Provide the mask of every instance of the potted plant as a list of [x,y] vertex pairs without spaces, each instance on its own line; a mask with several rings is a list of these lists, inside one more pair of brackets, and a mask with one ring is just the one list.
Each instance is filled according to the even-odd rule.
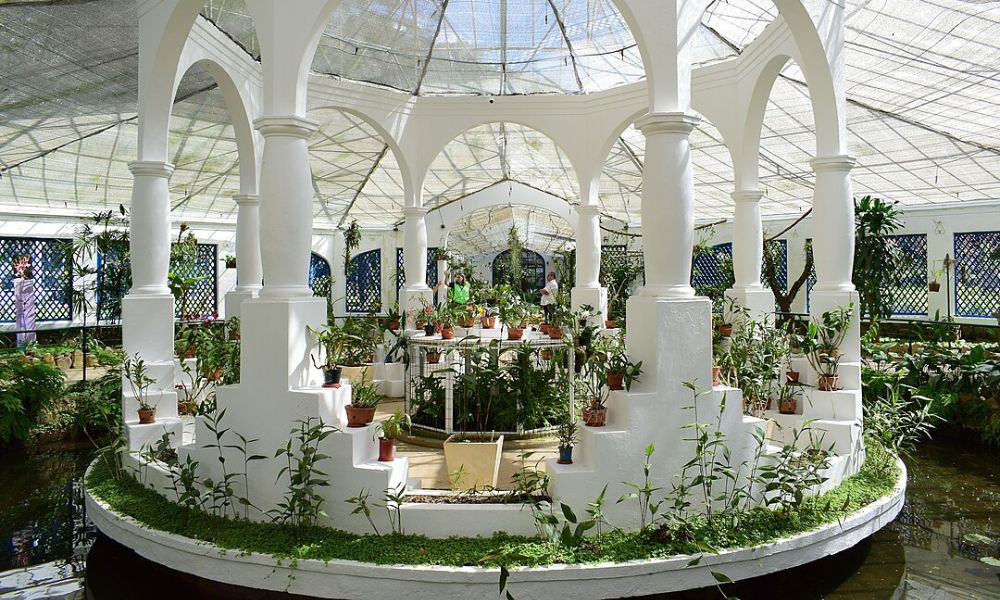
[[351,403],[345,407],[348,421],[348,427],[355,428],[364,427],[373,421],[374,417],[380,398],[373,383],[361,383],[352,387],[352,392]]
[[508,331],[508,340],[522,340],[524,329],[523,323],[527,317],[527,311],[524,306],[522,301],[513,294],[508,294],[501,298],[499,309],[499,315],[503,325],[507,327]]
[[315,337],[317,346],[321,349],[324,357],[323,361],[319,362],[315,354],[310,353],[310,357],[314,366],[322,371],[324,376],[323,387],[339,387],[343,369],[340,363],[343,357],[346,341],[343,331],[334,324],[320,331],[308,329]]
[[462,318],[467,310],[463,307],[451,307],[443,303],[438,312],[438,318],[437,320],[440,325],[440,332],[443,340],[447,340],[454,339],[454,327]]
[[619,335],[600,338],[596,351],[603,354],[603,360],[605,367],[603,373],[609,390],[629,390],[632,382],[638,378],[642,369],[642,362],[633,363],[628,355],[623,337]]
[[578,426],[576,422],[568,418],[558,428],[557,434],[559,442],[559,455],[558,464],[573,464],[572,456],[574,446],[577,440],[578,430]]
[[224,260],[226,269],[233,269],[237,267],[237,261],[236,256],[232,255],[226,255]]
[[379,438],[379,462],[392,462],[394,458],[395,443],[404,431],[409,431],[412,425],[411,419],[409,415],[398,408],[394,413],[377,425],[377,432],[380,433]]
[[138,403],[138,416],[140,424],[151,424],[155,422],[156,404],[149,401],[149,388],[157,381],[149,375],[144,361],[137,352],[133,357],[127,357],[122,364],[123,373],[129,384],[134,397]]
[[385,319],[386,329],[395,332],[401,328],[401,324],[402,316],[398,309],[398,304],[389,310]]
[[796,414],[797,410],[797,400],[800,393],[798,386],[789,384],[779,387],[777,401],[780,414]]
[[350,317],[346,319],[341,327],[344,338],[343,355],[340,365],[343,369],[343,374],[352,384],[370,382],[373,376],[375,356],[378,345],[383,341],[384,336],[374,315],[367,317]]
[[817,388],[822,391],[833,391],[841,389],[839,378],[839,365],[841,361],[840,347],[848,331],[853,313],[853,304],[847,307],[842,307],[823,313],[821,318],[810,323],[805,343],[808,347],[807,356],[810,364],[818,375]]
[[937,268],[935,266],[943,261],[934,261],[935,267],[932,276],[932,280],[928,284],[929,292],[936,293],[940,291],[941,286],[939,279],[945,275],[945,270],[944,266]]
[[608,392],[603,382],[600,374],[603,370],[601,365],[602,361],[596,353],[594,358],[583,368],[577,380],[584,404],[582,411],[582,418],[587,427],[601,427],[606,424],[607,412],[606,403]]

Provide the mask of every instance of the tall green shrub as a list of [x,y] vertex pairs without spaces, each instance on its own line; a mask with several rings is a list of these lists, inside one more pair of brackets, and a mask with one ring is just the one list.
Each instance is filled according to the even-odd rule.
[[855,201],[855,212],[856,234],[853,281],[858,292],[861,315],[868,315],[875,318],[892,316],[894,304],[894,282],[906,260],[892,237],[902,226],[895,204],[868,195]]
[[42,363],[26,363],[19,360],[11,360],[0,364],[0,444],[7,444],[14,440],[23,440],[27,438],[38,421],[39,414],[63,394],[64,375],[58,368]]

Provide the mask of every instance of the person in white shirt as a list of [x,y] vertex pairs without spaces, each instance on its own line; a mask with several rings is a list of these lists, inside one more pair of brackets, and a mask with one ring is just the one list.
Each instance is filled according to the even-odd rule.
[[546,323],[552,319],[557,300],[558,290],[558,285],[555,272],[549,272],[547,275],[547,282],[544,288],[540,289],[541,298],[540,303],[544,312]]

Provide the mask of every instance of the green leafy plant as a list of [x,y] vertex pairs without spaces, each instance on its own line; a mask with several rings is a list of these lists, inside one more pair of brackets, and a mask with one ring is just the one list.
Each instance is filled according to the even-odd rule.
[[351,221],[348,227],[344,232],[344,249],[343,253],[345,269],[345,276],[350,277],[354,267],[352,263],[352,254],[360,245],[362,237],[362,233],[361,228],[356,219]]
[[139,404],[139,409],[156,409],[156,403],[151,404],[149,400],[149,388],[156,383],[156,379],[152,378],[149,374],[144,361],[137,352],[134,356],[128,358],[123,362],[122,369],[124,375],[129,384],[133,396]]
[[0,444],[6,444],[14,440],[24,440],[28,439],[42,412],[52,406],[63,395],[63,384],[65,376],[59,368],[41,363],[30,363],[15,359],[0,362]]
[[320,464],[330,457],[319,452],[320,443],[335,432],[334,428],[324,425],[321,420],[311,417],[307,419],[298,421],[298,427],[292,429],[287,444],[276,451],[273,458],[284,458],[287,464],[279,471],[275,485],[286,475],[288,479],[288,489],[275,509],[268,511],[273,521],[289,524],[296,528],[313,526],[320,515],[325,515],[322,509],[324,498],[318,493],[317,488],[331,485],[327,474],[319,469]]
[[411,417],[402,410],[397,409],[394,413],[379,423],[376,428],[376,432],[380,432],[382,438],[389,439],[398,439],[404,431],[409,431],[412,425]]
[[896,202],[889,202],[867,195],[855,201],[855,246],[853,282],[858,292],[860,314],[880,318],[893,316],[894,292],[897,278],[907,259],[892,236],[903,226]]
[[381,399],[373,382],[354,384],[352,388],[351,404],[356,408],[369,408],[377,406]]
[[640,530],[643,531],[655,521],[662,505],[662,501],[654,501],[653,496],[662,489],[653,485],[651,475],[651,458],[655,450],[655,446],[651,443],[644,449],[643,476],[643,484],[639,484],[631,482],[625,482],[626,486],[632,490],[618,498],[618,504],[632,499],[637,502],[640,521]]

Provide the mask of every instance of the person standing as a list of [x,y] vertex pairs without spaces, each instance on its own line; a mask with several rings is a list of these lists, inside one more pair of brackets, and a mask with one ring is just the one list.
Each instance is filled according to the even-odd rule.
[[551,322],[556,304],[558,293],[558,285],[555,272],[548,272],[546,286],[539,290],[541,296],[540,303],[544,313],[546,322]]
[[33,270],[26,257],[15,264],[15,271],[17,275],[13,281],[15,305],[15,324],[17,331],[17,345],[23,350],[27,345],[36,341],[36,335],[34,331],[36,323],[35,287],[33,277]]
[[435,293],[443,286],[447,286],[447,300],[450,306],[465,306],[470,303],[471,293],[471,285],[465,277],[463,273],[459,272],[454,274],[453,281],[449,284],[447,283],[450,277],[450,273],[445,273],[445,281],[439,283],[434,289]]

